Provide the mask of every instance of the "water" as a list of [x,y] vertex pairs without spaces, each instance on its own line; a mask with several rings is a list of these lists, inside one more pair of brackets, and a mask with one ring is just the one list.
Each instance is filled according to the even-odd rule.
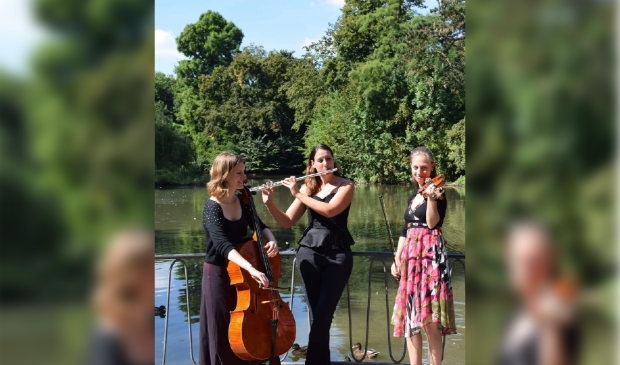
[[[204,187],[193,187],[159,190],[155,191],[156,254],[183,253],[205,253],[205,240],[201,221],[203,207],[208,195]],[[348,226],[356,242],[352,249],[356,251],[390,251],[390,246],[378,196],[383,195],[392,233],[396,243],[403,224],[402,216],[412,187],[400,186],[356,186],[355,195],[350,212]],[[200,297],[203,259],[186,260],[188,267],[190,304],[190,315],[187,314],[184,270],[179,263],[173,269],[170,304],[166,364],[173,365],[190,364],[188,333],[188,316],[192,325],[194,356],[197,362],[198,354]],[[392,326],[387,328],[383,265],[380,260],[373,263],[371,285],[368,347],[380,351],[377,361],[391,362],[388,343],[388,333],[392,343],[392,354],[397,360],[402,356],[404,339],[391,337]],[[370,258],[356,256],[349,286],[353,342],[365,343],[368,296],[368,279],[370,271]],[[461,263],[457,262],[452,264],[452,276],[458,334],[447,336],[443,364],[453,365],[465,363],[465,279]],[[448,207],[443,229],[450,253],[465,253],[465,194],[463,189],[448,188],[446,192]],[[349,328],[347,294],[345,290],[336,312],[331,331],[330,343],[332,360],[340,362],[349,351]],[[278,241],[280,250],[296,248],[307,221],[305,214],[292,229],[283,229],[273,220],[260,200],[260,193],[254,197],[259,216],[270,227]],[[308,316],[301,283],[296,273],[294,289],[293,313],[297,324],[297,343],[304,346],[307,342],[308,326]],[[155,306],[165,305],[167,284],[170,261],[157,260],[155,270]],[[156,362],[161,363],[163,342],[164,320],[156,317]],[[276,191],[275,202],[279,208],[285,211],[293,200],[287,188],[279,187]],[[288,286],[291,280],[292,258],[283,258],[281,286]],[[391,312],[397,287],[396,281],[388,276],[388,308]],[[251,180],[250,184],[254,186],[261,184],[266,180]],[[285,361],[304,361],[290,355]],[[290,294],[282,293],[283,300],[290,302]],[[386,262],[388,275],[390,263]],[[427,362],[425,349],[424,364]],[[403,362],[408,363],[408,356]]]

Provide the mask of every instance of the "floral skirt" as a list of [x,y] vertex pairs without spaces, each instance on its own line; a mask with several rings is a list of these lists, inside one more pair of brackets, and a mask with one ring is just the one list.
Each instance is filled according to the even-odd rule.
[[442,334],[456,334],[453,294],[451,284],[451,273],[444,239],[440,228],[430,229],[423,227],[412,227],[408,229],[404,248],[400,257],[401,263],[400,272],[401,276],[392,319],[395,337],[409,337],[420,332],[421,327],[433,323],[437,324]]

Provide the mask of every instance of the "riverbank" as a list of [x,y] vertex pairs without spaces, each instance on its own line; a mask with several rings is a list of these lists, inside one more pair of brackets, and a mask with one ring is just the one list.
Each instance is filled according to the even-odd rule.
[[[196,167],[188,167],[183,166],[173,171],[165,169],[155,170],[155,188],[159,189],[189,186],[205,186],[209,180],[208,172],[204,172],[200,169]],[[295,174],[290,172],[287,175],[286,170],[284,173],[280,172],[267,174],[258,174],[248,173],[248,179],[265,179],[278,181]],[[446,183],[445,186],[459,188],[465,187],[465,175],[461,175],[456,181]],[[356,185],[388,185],[403,186],[410,185],[410,182],[404,182],[395,184],[375,183],[362,183],[355,181]]]
[[[161,174],[158,179],[158,174],[156,170],[155,183],[155,189],[163,189],[179,187],[188,187],[205,186],[209,180],[207,175],[191,176],[192,175],[179,176],[176,174]],[[247,178],[254,179],[273,179],[273,181],[279,181],[287,176],[280,174],[271,176],[267,175],[254,175],[250,174]],[[465,188],[465,176],[461,176],[456,182],[449,182],[444,185],[447,187],[460,188]],[[354,182],[358,185],[370,186],[373,185],[381,185],[406,186],[411,184],[409,183],[388,184],[382,183],[366,183]]]

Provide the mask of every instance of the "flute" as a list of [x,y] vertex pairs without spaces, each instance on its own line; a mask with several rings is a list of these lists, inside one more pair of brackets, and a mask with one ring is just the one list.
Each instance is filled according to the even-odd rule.
[[[269,188],[281,185],[283,184],[284,180],[269,184],[264,184],[256,187],[250,188],[251,193],[252,192],[259,191]],[[303,176],[296,178],[296,181],[303,180],[307,178],[312,177],[318,176],[333,172],[339,170],[336,168],[328,170],[327,170],[320,172]]]

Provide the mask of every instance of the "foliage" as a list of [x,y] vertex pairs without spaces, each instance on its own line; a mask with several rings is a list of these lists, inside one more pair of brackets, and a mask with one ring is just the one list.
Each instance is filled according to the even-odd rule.
[[[453,161],[457,172],[465,172],[465,130],[466,132],[465,123],[465,117],[464,119],[453,125],[450,130],[448,130],[446,135],[448,140],[448,147],[449,149],[448,158]],[[460,175],[459,180],[462,176],[464,182],[464,175]]]
[[[27,72],[12,79],[0,76],[0,144],[3,149],[0,160],[0,205],[4,207],[0,227],[2,246],[0,295],[3,301],[43,299],[47,308],[55,308],[58,302],[70,302],[83,297],[92,285],[91,279],[93,259],[110,235],[129,226],[150,226],[153,222],[153,202],[152,193],[153,157],[153,58],[152,23],[153,2],[140,0],[77,1],[37,0],[31,4],[38,22],[37,29],[49,32],[35,48]],[[67,349],[60,346],[59,353],[65,354]],[[63,364],[73,361],[63,357]]]
[[177,39],[177,46],[179,51],[189,58],[185,60],[181,60],[175,70],[178,78],[184,83],[196,88],[198,85],[200,76],[210,74],[216,67],[229,65],[238,51],[243,38],[243,32],[231,22],[225,20],[218,12],[208,11],[199,17],[198,21],[187,25]]
[[175,121],[176,117],[174,115],[174,95],[176,84],[176,80],[173,76],[169,76],[164,74],[160,72],[155,72],[155,103],[161,102],[165,116]]
[[[256,155],[245,155],[248,161],[253,161],[259,165],[249,164],[248,171],[277,171],[281,168],[288,171],[295,166],[299,167],[302,160],[296,151],[288,152],[303,135],[304,128],[300,126],[293,128],[296,113],[288,104],[287,91],[284,86],[291,81],[290,70],[301,61],[293,58],[291,53],[283,51],[266,53],[261,47],[249,47],[237,55],[229,66],[216,67],[211,75],[202,76],[198,96],[198,105],[191,119],[186,120],[186,125],[194,139],[199,164],[208,166],[215,154],[227,149],[242,151]],[[261,140],[265,142],[262,148],[267,151],[259,153]]]
[[464,1],[442,1],[440,8],[425,16],[416,15],[413,8],[417,3],[392,1],[347,2],[338,23],[331,27],[321,40],[310,47],[308,57],[323,66],[320,75],[327,89],[347,92],[346,100],[337,101],[348,107],[327,113],[325,107],[333,98],[333,94],[324,97],[315,110],[314,117],[305,137],[307,148],[318,139],[312,134],[325,135],[318,130],[328,127],[331,131],[338,120],[344,120],[348,126],[339,128],[344,133],[338,148],[349,158],[346,162],[354,166],[350,171],[351,176],[362,182],[382,182],[393,183],[409,181],[407,158],[409,150],[419,145],[426,145],[433,151],[437,160],[437,168],[450,179],[456,179],[460,173],[464,173],[464,135],[459,127],[452,127],[465,117],[464,90]]
[[[420,0],[347,0],[337,23],[330,25],[322,39],[310,45],[301,59],[286,51],[265,51],[261,46],[251,45],[239,52],[242,32],[211,10],[201,16],[197,23],[188,25],[178,40],[180,49],[189,59],[178,64],[176,85],[163,75],[158,75],[158,90],[174,90],[174,107],[182,132],[190,136],[195,154],[195,164],[205,169],[220,151],[237,150],[246,157],[248,171],[277,172],[299,171],[305,163],[302,154],[318,143],[326,143],[333,148],[345,175],[359,182],[378,183],[401,183],[410,181],[408,158],[410,150],[419,145],[426,145],[434,152],[438,170],[452,181],[465,173],[464,134],[465,120],[464,57],[465,25],[464,0],[445,0],[428,15],[418,15],[414,9],[424,6]],[[170,111],[169,93],[158,91],[159,98]]]
[[158,101],[155,110],[155,168],[157,169],[178,167],[193,164],[195,159],[190,137],[180,132],[179,127],[171,122],[170,118],[165,115],[165,107]]
[[[617,167],[613,157],[617,147],[612,136],[617,133],[616,116],[615,78],[609,75],[616,61],[614,50],[614,4],[607,2],[588,3],[577,12],[570,2],[541,1],[534,4],[523,3],[479,2],[468,2],[468,16],[474,15],[477,27],[468,40],[468,137],[467,152],[469,176],[467,212],[467,258],[468,262],[467,285],[469,330],[481,334],[478,341],[468,343],[467,363],[490,364],[496,362],[493,353],[503,332],[499,326],[480,325],[485,322],[500,324],[505,317],[502,303],[492,298],[504,298],[510,289],[505,252],[505,229],[522,217],[533,217],[549,228],[554,238],[552,244],[558,259],[557,274],[574,280],[579,291],[576,301],[582,307],[578,320],[579,333],[584,334],[575,363],[589,364],[614,362],[608,346],[615,345],[614,317],[606,314],[617,308],[616,293],[609,289],[617,285],[617,262],[613,245],[618,219],[614,205],[614,186],[617,190]],[[548,14],[573,14],[560,20]]]

